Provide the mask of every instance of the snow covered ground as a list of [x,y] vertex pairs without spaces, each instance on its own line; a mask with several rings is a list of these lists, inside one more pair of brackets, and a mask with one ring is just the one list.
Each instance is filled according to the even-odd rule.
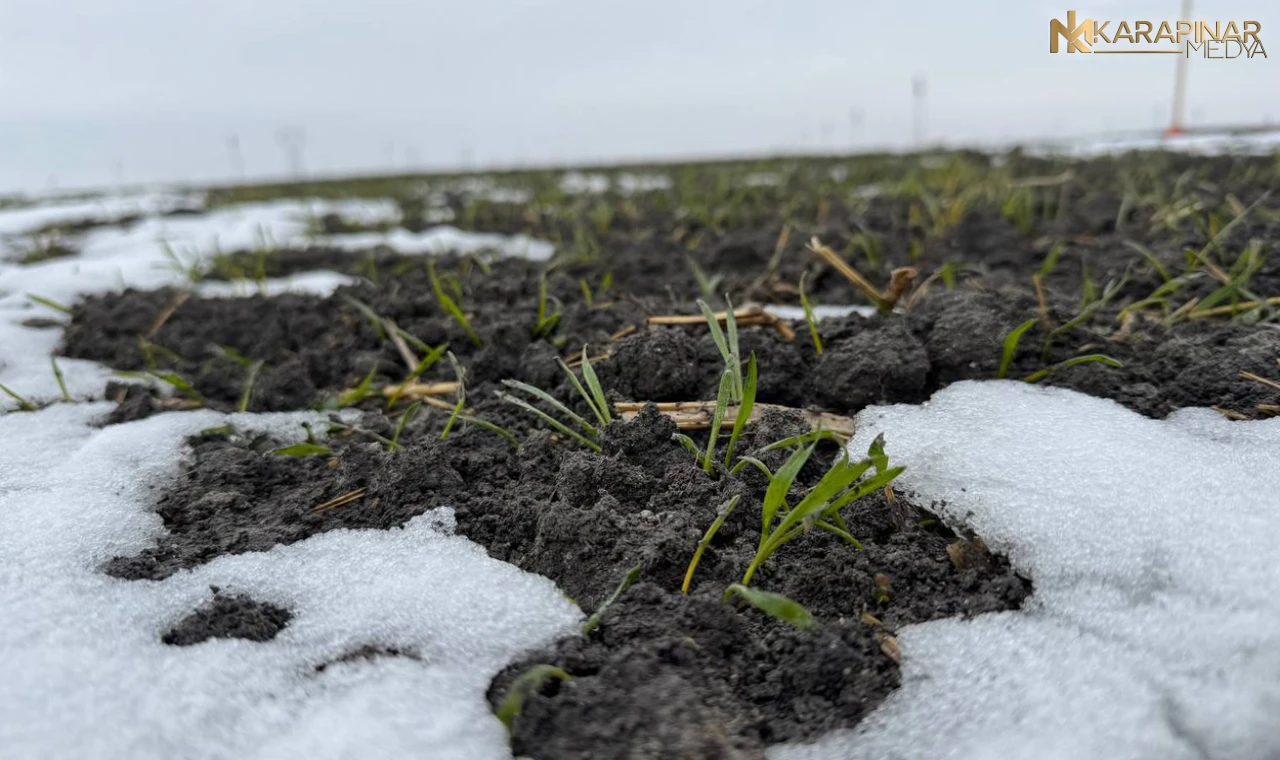
[[[60,396],[48,359],[62,334],[58,328],[23,328],[22,323],[32,318],[61,318],[59,312],[32,299],[32,295],[69,306],[85,295],[133,288],[152,289],[171,285],[192,286],[187,270],[198,269],[219,253],[314,244],[356,250],[387,244],[404,253],[434,254],[446,251],[469,252],[492,248],[506,255],[545,260],[555,251],[552,244],[521,236],[468,233],[443,225],[420,232],[360,233],[310,237],[307,219],[334,212],[346,219],[372,221],[398,212],[391,201],[282,201],[221,208],[207,214],[164,217],[156,213],[177,203],[171,196],[127,197],[45,207],[0,210],[0,382],[33,402]],[[115,218],[118,212],[138,213],[141,209],[150,214],[129,227],[94,227],[77,240],[77,254],[25,266],[4,258],[4,244],[42,225],[94,217]],[[353,278],[329,272],[310,272],[261,282],[200,282],[193,287],[208,295],[231,296],[292,291],[328,294]],[[69,392],[78,399],[99,395],[110,373],[89,361],[59,360]],[[0,411],[17,405],[12,399],[0,395]]]
[[860,430],[850,449],[862,452],[877,433],[885,434],[890,459],[908,467],[898,483],[926,504],[940,504],[944,518],[968,524],[1033,580],[1036,593],[1023,611],[924,624],[901,631],[905,685],[859,731],[836,734],[812,747],[775,749],[773,760],[851,760],[855,758],[1055,758],[1271,760],[1280,756],[1280,609],[1280,419],[1234,423],[1207,409],[1187,409],[1161,421],[1144,418],[1108,400],[1010,381],[958,382],[923,405],[866,409],[859,417]]

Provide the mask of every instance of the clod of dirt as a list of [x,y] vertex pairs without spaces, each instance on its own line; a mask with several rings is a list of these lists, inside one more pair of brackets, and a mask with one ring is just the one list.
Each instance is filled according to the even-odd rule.
[[883,321],[860,320],[865,327],[823,354],[810,381],[818,400],[836,411],[856,411],[876,403],[915,402],[926,397],[930,366],[929,357],[920,341],[899,320]]
[[701,389],[698,371],[698,342],[682,330],[655,327],[642,330],[619,341],[615,346],[610,360],[600,366],[601,381],[625,397],[647,401],[671,401],[688,400]]
[[264,642],[273,639],[288,623],[292,616],[289,611],[271,604],[254,600],[248,596],[224,594],[215,588],[213,599],[195,610],[162,636],[163,643],[175,646],[189,646],[214,638],[238,638],[258,642]]

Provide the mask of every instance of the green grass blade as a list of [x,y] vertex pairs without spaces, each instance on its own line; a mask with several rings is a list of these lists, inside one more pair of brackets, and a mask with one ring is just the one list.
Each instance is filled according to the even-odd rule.
[[701,467],[703,463],[703,454],[697,443],[688,435],[680,433],[675,433],[672,437],[694,456],[695,462]]
[[801,274],[799,287],[801,304],[804,311],[805,318],[812,342],[814,346],[817,355],[822,355],[823,351],[823,343],[817,325],[817,321],[807,294],[805,285],[808,273],[807,271]]
[[1001,379],[1005,378],[1021,338],[1024,333],[1037,323],[1037,319],[1030,319],[1010,331],[1005,337],[1003,342],[1002,355],[997,377]]
[[859,551],[864,550],[864,546],[850,533],[845,529],[824,520],[820,520],[814,525],[819,529],[826,531],[838,536],[852,545]]
[[508,441],[514,447],[519,448],[519,441],[511,432],[489,421],[484,419],[463,414],[457,414],[456,419],[460,421],[474,425],[489,432],[496,434]]
[[765,476],[766,480],[773,480],[774,474],[765,464],[755,457],[745,456],[740,456],[728,473],[732,476],[736,476],[748,465],[754,466],[757,469]]
[[598,436],[599,432],[591,423],[561,402],[549,393],[535,386],[512,379],[505,379],[501,381],[504,386],[525,392],[548,404],[554,409],[581,427],[593,437]]
[[736,594],[757,609],[777,619],[802,629],[813,628],[818,624],[813,616],[804,606],[781,594],[757,590],[741,584],[731,584],[725,592],[726,599]]
[[762,506],[762,524],[759,545],[761,549],[766,545],[773,531],[773,521],[780,510],[785,504],[785,500],[797,476],[809,459],[817,445],[816,440],[807,446],[794,452],[778,471],[770,482]]
[[342,394],[339,398],[337,403],[339,408],[345,408],[354,404],[358,403],[369,396],[372,392],[372,386],[377,370],[376,363],[361,382],[353,389]]
[[735,495],[718,510],[717,516],[700,541],[689,565],[682,586],[682,593],[687,594],[697,567],[701,558],[716,534],[736,507],[740,499],[740,495]]
[[696,303],[699,307],[706,320],[713,339],[719,351],[727,368],[732,362],[732,357],[727,344],[725,336],[714,313],[704,300],[699,299]]
[[586,621],[582,629],[582,634],[587,637],[599,624],[603,615],[641,575],[643,571],[643,565],[638,565],[629,569],[615,590]]
[[708,473],[712,471],[713,466],[715,446],[719,437],[726,412],[732,393],[733,376],[730,370],[726,369],[722,375],[708,437],[707,447],[703,461],[704,470]]
[[738,332],[733,307],[727,293],[724,297],[726,305],[726,321],[727,341],[731,363],[729,368],[732,373],[734,384],[732,400],[736,402],[741,401],[744,390],[744,384]]
[[757,360],[753,351],[748,360],[748,373],[729,442],[727,446],[724,461],[724,466],[729,469],[735,445],[738,440],[751,416],[753,409],[757,388],[758,377]]
[[5,385],[0,384],[0,391],[15,401],[21,411],[30,412],[36,411],[37,407],[22,396]]
[[320,444],[303,442],[280,448],[274,450],[275,454],[283,456],[299,457],[327,455],[331,453],[329,447]]
[[515,721],[521,712],[528,697],[540,689],[550,680],[568,681],[572,678],[563,669],[547,664],[536,664],[516,678],[509,690],[495,710],[495,715],[503,724],[509,733],[513,731]]
[[50,361],[55,379],[60,391],[61,395],[63,401],[70,402],[73,400],[68,391],[63,374],[56,361],[56,357],[51,356]]
[[263,360],[259,360],[249,365],[242,392],[236,407],[236,412],[247,412],[255,384],[261,370],[265,363]]
[[203,398],[191,383],[174,372],[160,373],[162,372],[152,372],[151,374],[156,378],[170,385],[184,395],[193,400],[204,403]]
[[422,406],[422,401],[416,401],[408,407],[400,417],[394,429],[391,442],[397,446],[399,445],[399,440],[404,430],[420,410]]
[[808,432],[795,435],[769,444],[759,449],[760,452],[764,452],[797,446],[819,440],[830,440],[838,443],[842,440],[839,435],[832,431],[819,428]]
[[389,398],[386,407],[387,411],[392,409],[402,395],[407,386],[417,381],[425,371],[435,364],[444,354],[448,349],[448,344],[444,343],[428,352],[419,362],[414,369],[396,389]]
[[380,341],[385,342],[388,338],[386,327],[383,321],[372,308],[360,300],[348,295],[344,295],[344,300],[362,314],[369,323]]
[[73,309],[51,299],[36,295],[31,293],[27,293],[27,298],[33,302],[66,314],[71,314]]
[[587,347],[584,345],[582,355],[582,370],[584,379],[595,400],[594,404],[603,427],[613,421],[612,414],[609,407],[609,403],[599,379],[587,356]]
[[1050,367],[1044,368],[1025,377],[1024,381],[1030,383],[1038,382],[1057,370],[1086,363],[1100,363],[1115,368],[1123,367],[1123,363],[1109,356],[1098,354],[1090,354],[1071,358]]
[[495,391],[496,395],[503,401],[514,405],[538,417],[555,429],[563,434],[572,438],[580,443],[597,452],[601,451],[599,444],[585,437],[548,414],[529,403],[508,393],[500,391]]
[[478,347],[483,345],[481,340],[472,328],[464,313],[455,300],[446,293],[435,270],[435,263],[432,259],[428,264],[429,279],[434,293],[440,305],[463,329],[469,340]]

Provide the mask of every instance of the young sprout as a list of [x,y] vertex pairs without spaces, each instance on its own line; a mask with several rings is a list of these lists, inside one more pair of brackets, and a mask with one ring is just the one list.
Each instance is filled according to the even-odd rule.
[[[428,271],[432,289],[441,307],[460,325],[471,342],[478,347],[482,345],[482,341],[472,328],[467,318],[455,299],[446,293],[436,272],[434,260],[429,260],[428,265]],[[455,295],[460,289],[455,283]]]
[[638,565],[629,569],[616,589],[586,621],[582,629],[582,635],[587,636],[598,626],[604,614],[640,576],[643,571],[643,566]]
[[700,292],[703,298],[710,298],[716,291],[723,280],[723,276],[718,274],[710,278],[691,255],[686,254],[686,260],[698,286]]
[[205,404],[204,399],[194,386],[188,381],[175,372],[162,373],[160,372],[150,372],[152,376],[168,384],[191,400],[203,405]]
[[812,341],[817,355],[823,354],[823,346],[821,338],[817,325],[817,321],[807,294],[805,285],[808,273],[807,271],[801,274],[799,286],[801,304],[804,311],[805,318]]
[[419,399],[406,408],[396,424],[396,431],[392,432],[392,439],[388,448],[390,450],[399,448],[399,437],[417,414],[423,406]]
[[0,393],[4,394],[16,402],[20,411],[29,412],[33,412],[37,410],[37,406],[19,394],[3,384],[0,384]]
[[696,302],[705,317],[713,339],[723,359],[726,369],[732,376],[732,393],[729,400],[735,403],[742,398],[743,388],[743,381],[736,320],[734,316],[732,305],[726,295],[726,307],[725,330],[721,329],[718,319],[706,302],[700,299]]
[[418,380],[424,372],[438,361],[448,349],[448,344],[446,343],[428,351],[406,378],[394,391],[389,398],[386,406],[387,410],[391,410],[407,388]]
[[581,433],[528,402],[509,393],[496,391],[499,398],[536,416],[558,431],[597,452],[602,451],[598,441],[604,426],[608,425],[613,419],[606,396],[598,378],[587,356],[587,349],[584,345],[582,359],[582,370],[586,386],[579,382],[573,371],[561,360],[560,365],[576,391],[586,404],[599,424],[595,425],[575,412],[546,391],[526,383],[510,379],[501,381],[506,387],[523,392],[547,404],[583,431]]
[[[748,358],[748,371],[741,401],[740,401],[732,430],[730,439],[725,451],[724,465],[726,469],[730,467],[734,448],[752,414],[757,388],[758,375],[756,358],[753,351]],[[711,435],[713,439],[719,434],[719,427],[713,425]]]
[[726,599],[736,594],[757,609],[777,619],[799,628],[804,629],[815,627],[817,622],[807,608],[782,594],[757,590],[741,584],[731,584],[725,592]]
[[376,363],[369,371],[362,381],[354,388],[343,393],[337,400],[337,408],[342,409],[357,403],[374,394],[373,385],[374,377],[376,376],[377,368]]
[[536,664],[517,677],[495,711],[495,716],[503,723],[509,734],[513,731],[515,722],[522,710],[526,699],[544,686],[549,680],[567,681],[571,678],[567,672],[560,668],[547,664]]
[[461,416],[466,403],[466,372],[454,354],[449,350],[447,357],[455,374],[457,385],[456,402],[441,434],[441,440],[446,440],[457,421]]
[[382,318],[369,306],[363,302],[349,295],[344,295],[344,300],[358,311],[364,316],[380,341],[385,342],[389,338],[386,327]]
[[73,400],[68,391],[63,374],[57,363],[55,358],[51,356],[50,359],[53,373],[61,394],[62,400],[69,403]]
[[[551,335],[560,321],[562,310],[562,305],[559,300],[554,298],[548,299],[546,278],[546,274],[544,271],[539,280],[539,294],[536,321],[532,335],[536,339],[542,339]],[[553,301],[555,305],[555,312],[548,312],[548,300]]]
[[51,299],[30,293],[27,293],[27,298],[33,302],[66,314],[72,314],[71,308]]
[[[762,527],[757,553],[746,570],[741,583],[747,585],[761,565],[783,546],[803,533],[816,528],[835,534],[861,550],[861,545],[843,526],[840,510],[854,501],[888,484],[903,471],[903,467],[888,468],[882,440],[879,436],[868,449],[868,457],[855,463],[846,456],[841,457],[823,477],[794,508],[787,508],[786,498],[796,478],[817,445],[817,440],[793,453],[770,481],[762,506]],[[862,479],[863,475],[874,466],[877,471],[875,475]]]
[[274,453],[278,455],[295,457],[318,456],[328,456],[331,452],[328,446],[311,442],[302,442],[275,449]]
[[244,412],[248,410],[254,386],[264,364],[264,360],[259,360],[251,363],[247,369],[246,379],[239,399],[236,408],[236,412]]
[[1002,379],[1006,377],[1022,335],[1037,323],[1037,319],[1029,319],[1009,332],[1004,339],[1001,360],[996,378]]
[[737,505],[741,497],[736,495],[721,506],[718,511],[717,516],[700,541],[687,570],[682,586],[682,593],[687,594],[692,582],[695,571],[703,555],[713,539]]
[[1024,382],[1035,383],[1056,371],[1069,367],[1087,363],[1100,363],[1115,368],[1124,367],[1121,362],[1109,356],[1098,354],[1090,354],[1071,358],[1051,366],[1039,370],[1025,377]]

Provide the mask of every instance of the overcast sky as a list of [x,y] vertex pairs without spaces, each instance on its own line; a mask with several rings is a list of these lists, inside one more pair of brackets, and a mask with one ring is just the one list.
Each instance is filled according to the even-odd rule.
[[[1175,56],[1050,55],[1047,24],[1072,6],[1025,0],[904,2],[843,0],[689,0],[518,2],[471,0],[4,0],[0,5],[0,190],[37,189],[165,180],[230,180],[237,174],[232,135],[248,177],[280,175],[290,170],[280,130],[302,129],[301,161],[307,173],[612,159],[781,150],[908,147],[912,137],[911,78],[927,77],[927,138],[953,144],[1162,126],[1168,121]],[[1189,118],[1198,123],[1257,122],[1280,115],[1280,6],[1272,0],[1195,1],[1194,18],[1260,20],[1270,59],[1189,62]],[[1101,19],[1177,19],[1180,2],[1079,2],[1079,13]]]

